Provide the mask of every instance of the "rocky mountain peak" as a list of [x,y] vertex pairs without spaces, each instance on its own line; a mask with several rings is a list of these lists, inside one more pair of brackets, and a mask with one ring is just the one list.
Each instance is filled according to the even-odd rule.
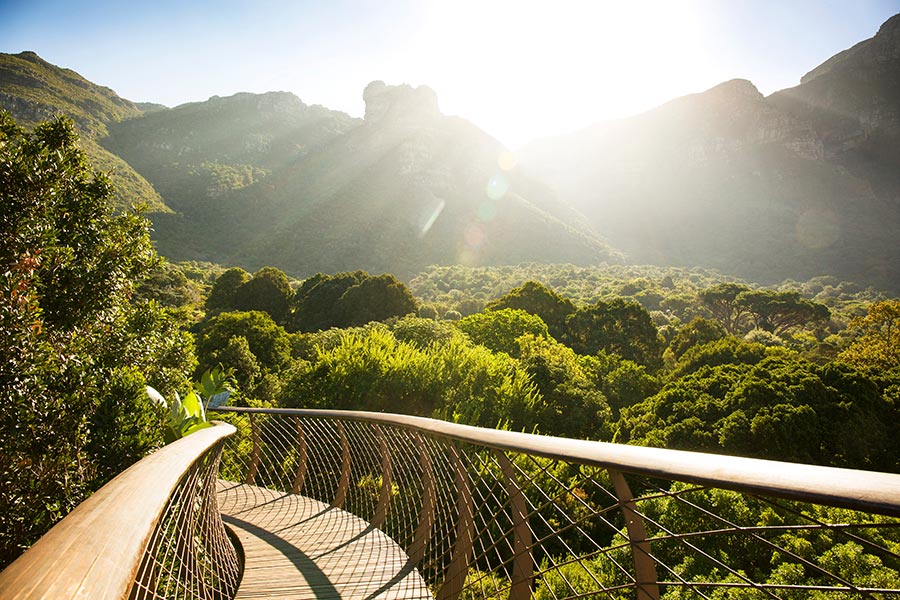
[[755,86],[753,83],[745,79],[733,79],[722,83],[712,88],[706,92],[708,95],[731,101],[736,100],[762,100],[764,97]]
[[426,86],[413,87],[406,84],[394,86],[388,86],[381,80],[372,82],[364,89],[363,96],[366,105],[365,114],[365,121],[370,123],[384,121],[409,122],[416,122],[433,119],[440,116],[436,92]]

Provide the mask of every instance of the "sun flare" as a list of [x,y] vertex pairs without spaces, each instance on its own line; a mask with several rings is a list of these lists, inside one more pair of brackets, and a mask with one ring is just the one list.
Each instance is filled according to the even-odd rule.
[[422,70],[439,75],[430,82],[438,91],[445,112],[463,114],[512,145],[539,131],[544,134],[577,127],[598,119],[597,115],[626,116],[670,98],[663,91],[671,81],[693,81],[705,64],[697,30],[699,23],[692,4],[659,2],[621,3],[580,1],[554,3],[501,1],[488,3],[469,1],[433,4],[416,43]]

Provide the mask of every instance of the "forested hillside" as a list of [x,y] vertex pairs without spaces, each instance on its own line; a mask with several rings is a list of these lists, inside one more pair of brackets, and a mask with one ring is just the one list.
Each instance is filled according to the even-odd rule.
[[115,185],[115,200],[118,207],[125,208],[135,205],[145,205],[151,210],[163,212],[168,210],[163,200],[146,179],[118,156],[99,145],[97,141],[107,135],[109,125],[142,114],[142,109],[128,100],[122,99],[111,90],[88,81],[73,71],[50,64],[31,51],[13,55],[0,53],[0,107],[6,108],[21,125],[32,126],[58,115],[65,115],[73,120],[81,134],[80,143],[96,167],[108,173]]
[[559,203],[548,189],[517,171],[500,144],[464,120],[441,115],[433,91],[373,82],[365,91],[367,113],[363,122],[317,106],[308,107],[291,94],[239,95],[183,106],[114,125],[104,145],[125,158],[150,179],[179,214],[153,216],[160,251],[174,259],[198,259],[256,267],[273,264],[295,275],[360,268],[408,276],[431,263],[499,264],[529,260],[572,261],[585,264],[618,257],[586,227],[576,212]]

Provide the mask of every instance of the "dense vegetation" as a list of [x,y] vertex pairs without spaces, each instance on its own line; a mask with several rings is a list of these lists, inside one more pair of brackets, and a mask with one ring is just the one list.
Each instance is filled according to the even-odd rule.
[[[899,472],[900,443],[893,428],[900,418],[900,301],[827,277],[764,288],[710,271],[655,267],[530,264],[489,268],[433,267],[404,283],[392,275],[360,271],[315,275],[299,282],[273,266],[251,272],[202,263],[163,263],[149,244],[147,221],[137,214],[112,214],[109,181],[89,168],[70,123],[58,120],[25,133],[5,113],[0,120],[2,306],[0,384],[5,401],[0,423],[2,562],[7,562],[104,481],[162,441],[162,415],[142,396],[146,383],[168,395],[186,387],[189,379],[221,364],[233,370],[237,405],[348,408],[426,415],[469,424],[575,437]],[[660,519],[676,518],[660,500]]]
[[180,329],[178,320],[153,301],[132,296],[136,285],[157,261],[148,235],[149,223],[137,213],[112,215],[112,187],[105,175],[91,170],[78,144],[72,123],[63,119],[43,124],[30,133],[18,127],[7,113],[0,111],[0,270],[0,397],[4,398],[0,415],[0,564],[7,563],[94,490],[160,442],[159,415],[143,397],[146,383],[170,392],[182,386],[195,362],[190,335]]

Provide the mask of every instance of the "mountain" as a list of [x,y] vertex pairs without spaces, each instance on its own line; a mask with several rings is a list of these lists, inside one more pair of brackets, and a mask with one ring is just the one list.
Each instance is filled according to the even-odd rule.
[[591,232],[577,212],[557,201],[552,191],[499,160],[509,153],[499,143],[463,119],[441,115],[434,92],[426,87],[392,86],[375,81],[365,89],[366,112],[363,121],[319,106],[308,106],[290,93],[243,94],[180,106],[110,125],[104,147],[124,158],[153,183],[177,214],[152,215],[160,252],[173,259],[195,259],[242,265],[250,269],[272,264],[297,277],[359,268],[408,276],[431,264],[503,264],[527,261],[563,261],[583,264],[617,260],[619,256]]
[[732,80],[701,93],[680,98],[636,117],[598,124],[578,132],[532,143],[519,154],[524,165],[557,189],[562,198],[584,212],[597,231],[625,253],[630,261],[668,265],[713,267],[748,279],[769,282],[828,274],[894,290],[900,289],[899,237],[900,216],[900,14],[886,21],[875,36],[833,57],[803,77],[799,86],[764,97],[748,80]]
[[142,109],[129,101],[121,98],[108,88],[96,85],[75,72],[49,64],[32,51],[18,54],[0,54],[0,108],[8,110],[21,125],[31,126],[60,114],[68,115],[75,123],[81,135],[81,144],[96,168],[109,172],[117,190],[116,197],[117,204],[122,207],[145,203],[150,210],[163,211],[168,209],[160,196],[147,181],[119,157],[100,146],[96,141],[108,134],[108,124],[143,115]]

